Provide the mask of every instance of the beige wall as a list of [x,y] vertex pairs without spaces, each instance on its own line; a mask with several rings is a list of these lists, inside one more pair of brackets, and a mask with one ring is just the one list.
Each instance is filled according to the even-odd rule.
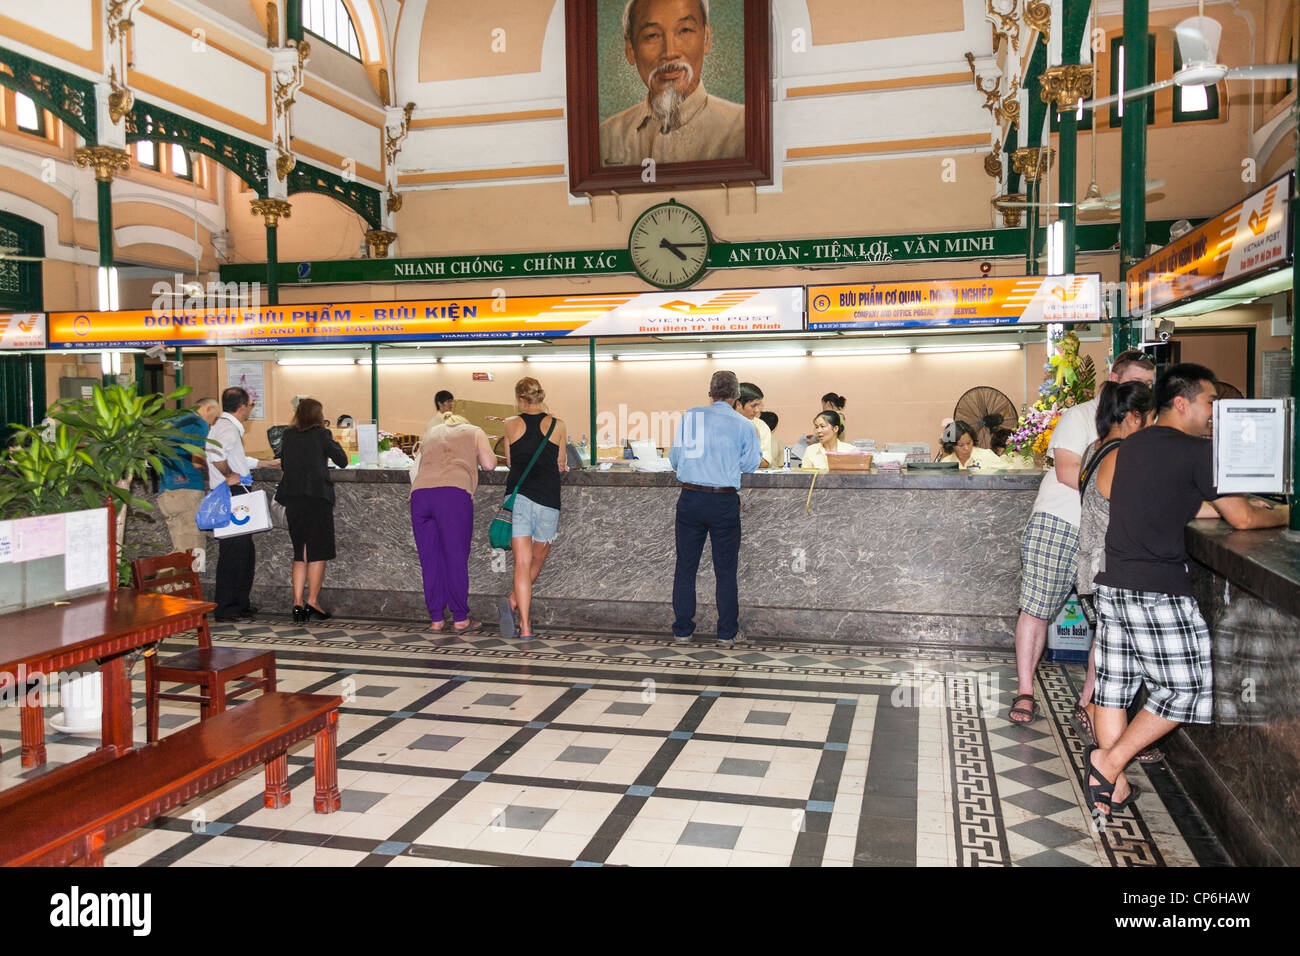
[[[1034,399],[1044,375],[1045,348],[1040,343],[1018,352],[715,361],[598,362],[597,412],[604,417],[597,437],[603,438],[607,425],[613,438],[650,438],[665,446],[672,440],[668,415],[705,402],[709,377],[716,368],[729,367],[743,380],[757,383],[766,395],[765,406],[781,418],[776,435],[788,445],[809,429],[823,393],[834,390],[847,398],[848,438],[872,438],[878,441],[936,441],[942,418],[951,417],[958,397],[969,388],[986,384],[1002,390],[1017,406]],[[479,365],[385,366],[380,367],[380,424],[386,431],[418,433],[432,413],[434,392],[446,387],[460,399],[484,402],[512,403],[514,382],[528,374],[541,380],[550,409],[565,421],[573,438],[590,433],[588,365],[483,363]],[[247,448],[264,448],[266,426],[289,421],[291,396],[300,393],[321,399],[329,419],[347,411],[360,421],[370,419],[370,370],[364,366],[282,367],[267,362],[268,420],[247,423]],[[1103,379],[1108,342],[1084,342],[1083,353],[1094,358]],[[492,371],[494,382],[472,382],[474,371]]]

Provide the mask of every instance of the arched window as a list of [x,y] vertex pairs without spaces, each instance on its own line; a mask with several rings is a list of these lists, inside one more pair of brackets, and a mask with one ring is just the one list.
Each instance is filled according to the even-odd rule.
[[303,27],[307,30],[360,61],[361,53],[356,31],[348,11],[342,0],[302,0]]

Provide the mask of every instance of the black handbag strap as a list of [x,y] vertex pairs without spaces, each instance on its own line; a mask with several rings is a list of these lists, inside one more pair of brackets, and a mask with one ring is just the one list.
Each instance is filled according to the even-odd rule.
[[1093,455],[1085,464],[1080,473],[1080,493],[1082,497],[1090,480],[1105,457],[1116,450],[1121,443],[1123,439],[1113,439],[1099,446]]
[[511,495],[507,507],[512,509],[514,500],[532,468],[549,442],[549,440],[557,424],[557,420],[552,416],[552,422],[537,450],[534,453],[527,466],[521,474],[515,490]]

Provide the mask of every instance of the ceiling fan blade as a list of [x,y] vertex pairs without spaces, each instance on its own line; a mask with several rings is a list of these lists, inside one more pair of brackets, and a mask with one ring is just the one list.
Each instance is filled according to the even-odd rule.
[[999,202],[997,208],[1043,208],[1064,207],[1076,205],[1074,203],[1060,202]]
[[44,261],[44,257],[16,255],[0,253],[0,261],[33,262],[40,262]]
[[1122,99],[1126,102],[1144,97],[1154,92],[1174,84],[1175,80],[1172,78],[1129,91],[1125,91],[1122,97],[1118,94],[1082,103],[1083,109],[1094,109],[1098,106],[1108,105]]
[[1297,76],[1295,63],[1284,64],[1256,64],[1230,68],[1226,75],[1225,79],[1244,79],[1252,81],[1283,80],[1295,80]]
[[[1101,201],[1107,203],[1119,203],[1122,194],[1122,190],[1117,190],[1100,197]],[[1163,179],[1146,180],[1145,187],[1145,192],[1149,193],[1166,185]]]
[[1174,29],[1182,65],[1213,64],[1217,62],[1217,53],[1223,27],[1214,19],[1199,15],[1184,20],[1177,24]]

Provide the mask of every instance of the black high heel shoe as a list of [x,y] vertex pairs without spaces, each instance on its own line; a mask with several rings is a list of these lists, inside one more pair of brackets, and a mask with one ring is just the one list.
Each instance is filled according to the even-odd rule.
[[329,612],[320,609],[307,603],[303,608],[306,619],[310,620],[314,618],[322,621],[330,619],[333,615]]
[[292,609],[292,619],[295,624],[305,624],[308,620],[308,615],[304,606],[294,605]]

